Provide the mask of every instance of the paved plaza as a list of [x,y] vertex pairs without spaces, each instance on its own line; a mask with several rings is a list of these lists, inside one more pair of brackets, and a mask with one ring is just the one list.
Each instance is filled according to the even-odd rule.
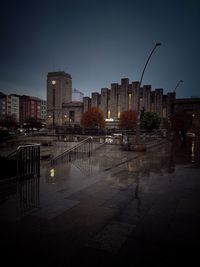
[[193,266],[199,266],[199,253],[200,215],[200,172],[199,151],[196,147],[196,141],[190,138],[185,145],[165,141],[161,144],[149,147],[145,153],[128,151],[123,151],[120,145],[106,145],[98,147],[90,158],[81,158],[67,164],[63,162],[51,167],[48,161],[43,161],[41,169],[41,177],[13,184],[12,182],[1,184],[0,221],[1,250],[2,258],[6,258],[4,266],[10,266],[11,262],[21,266],[119,266],[148,266],[152,264],[156,266],[171,266],[175,264],[179,266],[183,263]]

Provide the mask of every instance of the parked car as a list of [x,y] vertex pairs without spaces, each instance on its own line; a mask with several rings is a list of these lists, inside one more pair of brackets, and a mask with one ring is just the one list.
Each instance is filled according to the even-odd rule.
[[38,135],[47,135],[48,134],[48,130],[45,128],[41,128],[38,133],[40,134]]

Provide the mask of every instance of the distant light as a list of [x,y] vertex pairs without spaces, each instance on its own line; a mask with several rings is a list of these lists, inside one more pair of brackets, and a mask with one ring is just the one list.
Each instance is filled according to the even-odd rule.
[[110,137],[106,137],[105,139],[105,143],[113,143],[113,139],[112,136]]
[[112,118],[106,118],[105,121],[108,122],[113,122],[115,120]]
[[55,170],[56,169],[52,168],[50,170],[50,177],[52,177],[52,179],[55,175]]
[[107,119],[110,119],[110,110],[108,110]]
[[192,142],[191,151],[192,162],[193,164],[195,156],[194,145],[194,139]]

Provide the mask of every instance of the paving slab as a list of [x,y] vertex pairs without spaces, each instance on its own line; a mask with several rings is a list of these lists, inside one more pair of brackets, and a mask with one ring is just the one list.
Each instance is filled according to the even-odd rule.
[[174,144],[160,145],[149,148],[146,153],[139,154],[131,151],[122,151],[120,146],[103,146],[99,148],[90,160],[83,159],[69,164],[62,163],[57,165],[52,176],[50,170],[51,166],[44,164],[41,171],[41,177],[37,182],[29,181],[10,187],[2,186],[0,192],[1,199],[0,206],[0,232],[1,238],[0,247],[3,255],[9,263],[8,250],[16,259],[16,265],[36,266],[40,264],[47,266],[84,266],[104,266],[109,265],[114,267],[117,263],[126,264],[130,260],[132,266],[146,266],[151,263],[157,266],[170,266],[175,262],[179,263],[188,260],[192,263],[198,253],[200,211],[199,207],[200,199],[199,195],[200,189],[198,160],[191,154],[191,141],[184,148]]

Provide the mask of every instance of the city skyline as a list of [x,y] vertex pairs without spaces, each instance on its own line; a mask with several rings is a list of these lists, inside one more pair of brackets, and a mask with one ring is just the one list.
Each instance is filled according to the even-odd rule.
[[0,91],[7,94],[12,93],[30,95],[46,99],[46,81],[47,73],[51,71],[64,71],[72,75],[72,86],[83,92],[85,96],[91,96],[91,92],[100,92],[101,88],[110,87],[110,83],[119,83],[122,78],[128,78],[132,81],[139,81],[146,59],[156,42],[161,42],[162,46],[157,49],[150,62],[145,73],[142,85],[151,84],[153,89],[163,88],[165,92],[173,91],[180,79],[184,81],[177,89],[177,98],[199,96],[198,87],[200,80],[198,73],[199,56],[198,51],[198,46],[200,39],[199,28],[198,30],[200,5],[197,1],[169,1],[165,4],[158,1],[91,1],[63,1],[28,1],[12,1],[4,4],[2,8],[1,25],[1,31],[2,41],[0,45],[1,60],[0,65]]

